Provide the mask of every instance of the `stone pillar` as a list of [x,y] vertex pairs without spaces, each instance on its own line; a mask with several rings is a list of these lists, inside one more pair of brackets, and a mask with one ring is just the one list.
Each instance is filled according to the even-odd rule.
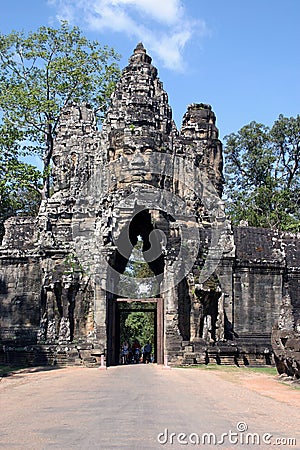
[[164,304],[165,318],[164,322],[165,342],[165,347],[164,352],[168,357],[168,361],[170,362],[178,360],[178,356],[182,351],[182,338],[180,335],[178,324],[178,291],[177,286],[171,285],[169,290],[165,291],[163,296],[164,300]]

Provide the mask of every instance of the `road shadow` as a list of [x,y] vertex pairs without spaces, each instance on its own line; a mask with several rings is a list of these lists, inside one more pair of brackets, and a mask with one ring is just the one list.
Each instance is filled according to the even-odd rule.
[[58,366],[36,366],[24,367],[4,366],[0,366],[0,378],[5,378],[14,376],[15,378],[20,376],[29,374],[31,373],[46,372],[64,369],[66,367]]

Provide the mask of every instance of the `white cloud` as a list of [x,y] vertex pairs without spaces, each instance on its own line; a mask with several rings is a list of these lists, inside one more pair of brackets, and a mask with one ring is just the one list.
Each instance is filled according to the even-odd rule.
[[183,70],[184,65],[183,52],[187,43],[196,32],[202,36],[207,33],[205,22],[201,20],[190,20],[187,16],[181,0],[48,0],[50,4],[57,8],[57,17],[82,26],[87,26],[93,30],[101,32],[109,31],[122,33],[143,42],[149,53],[159,58],[166,67],[175,70]]
[[159,21],[163,23],[171,24],[177,22],[179,18],[183,13],[183,8],[181,4],[180,0],[116,0],[104,1],[113,6],[125,6],[134,7],[142,13],[150,16],[154,19]]

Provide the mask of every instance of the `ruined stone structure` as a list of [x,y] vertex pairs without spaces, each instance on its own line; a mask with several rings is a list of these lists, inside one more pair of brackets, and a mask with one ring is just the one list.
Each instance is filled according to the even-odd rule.
[[276,366],[279,374],[285,374],[299,382],[300,380],[300,321],[295,322],[292,303],[288,290],[286,290],[286,293],[282,300],[279,319],[273,328],[271,338]]
[[[223,181],[222,168],[222,145],[218,138],[215,115],[208,104],[189,105],[179,133],[173,121],[167,95],[143,46],[139,44],[134,51],[112,97],[111,105],[101,130],[97,130],[94,114],[89,105],[69,104],[62,112],[53,157],[53,191],[50,199],[42,204],[37,219],[11,218],[5,224],[6,231],[0,253],[0,313],[2,361],[25,361],[34,364],[97,364],[103,354],[108,365],[115,364],[119,361],[120,337],[118,304],[126,301],[120,280],[137,239],[142,239],[144,256],[152,271],[156,289],[150,296],[156,309],[156,339],[155,346],[157,362],[163,363],[167,355],[170,364],[216,363],[257,364],[272,364],[271,330],[280,317],[282,299],[288,294],[294,323],[300,323],[300,250],[297,236],[270,230],[247,227],[232,227],[224,215],[221,198]],[[138,301],[141,293],[138,289],[130,296]]]

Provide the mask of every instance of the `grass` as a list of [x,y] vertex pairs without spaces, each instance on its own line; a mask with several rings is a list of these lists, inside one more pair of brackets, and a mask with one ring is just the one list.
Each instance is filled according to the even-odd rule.
[[197,364],[193,365],[179,366],[175,366],[176,368],[189,369],[198,369],[208,371],[226,371],[230,372],[235,371],[240,371],[241,368],[233,365],[233,366],[226,365],[208,364]]
[[204,370],[218,371],[233,372],[249,371],[252,372],[262,373],[275,376],[275,375],[279,375],[275,367],[256,367],[242,366],[240,367],[232,365],[232,366],[228,365],[208,364],[207,365],[203,364],[198,364],[200,365],[184,366],[176,366],[179,368],[192,368]]
[[276,376],[277,375],[278,375],[277,369],[274,367],[245,367],[246,370],[249,370],[254,372],[263,373]]
[[25,366],[16,366],[4,365],[0,365],[0,377],[3,377],[11,375],[12,373],[25,368]]

